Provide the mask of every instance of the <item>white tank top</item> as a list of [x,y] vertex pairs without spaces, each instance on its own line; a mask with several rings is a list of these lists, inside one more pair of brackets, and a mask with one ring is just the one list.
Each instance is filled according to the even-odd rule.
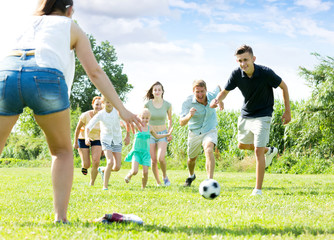
[[60,70],[64,75],[69,91],[70,96],[71,87],[73,82],[75,66],[75,62],[74,51],[70,49],[71,33],[70,35],[72,19],[64,16],[45,16],[33,16],[31,21],[18,38],[14,49],[35,49],[35,57],[37,65],[41,67],[54,68]]

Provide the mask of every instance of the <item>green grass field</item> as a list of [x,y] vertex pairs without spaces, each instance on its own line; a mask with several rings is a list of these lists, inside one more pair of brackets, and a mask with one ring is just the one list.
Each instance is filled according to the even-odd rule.
[[[68,215],[71,225],[53,225],[52,190],[50,172],[50,168],[0,168],[0,182],[1,186],[0,203],[0,239],[334,239],[334,175],[284,175],[266,174],[263,191],[264,195],[255,197],[250,196],[255,180],[255,173],[235,173],[215,172],[215,178],[222,187],[221,195],[215,200],[207,200],[201,197],[198,192],[198,186],[205,177],[205,172],[196,172],[197,178],[192,187],[186,188],[182,187],[188,171],[168,171],[173,186],[167,187],[157,187],[150,171],[148,186],[145,190],[141,190],[141,176],[137,175],[132,180],[130,184],[126,184],[123,179],[128,170],[124,169],[117,173],[112,174],[108,191],[103,191],[101,179],[99,175],[94,187],[88,186],[88,176],[83,176],[79,169],[75,169],[75,174]],[[136,214],[144,220],[144,226],[132,224],[114,224],[108,225],[90,222],[104,214],[115,212]]]

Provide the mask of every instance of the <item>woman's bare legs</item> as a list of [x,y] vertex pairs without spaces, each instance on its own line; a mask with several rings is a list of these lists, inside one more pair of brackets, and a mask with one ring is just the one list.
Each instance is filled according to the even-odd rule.
[[92,161],[91,177],[90,181],[90,185],[93,186],[95,182],[98,172],[98,168],[100,164],[100,160],[102,151],[102,147],[97,145],[91,147]]
[[161,181],[160,181],[158,165],[157,154],[157,144],[155,143],[151,144],[150,145],[150,151],[151,159],[152,171],[156,181],[157,185],[161,185]]
[[164,180],[167,176],[166,170],[167,172],[166,162],[165,158],[167,149],[167,142],[162,141],[157,143],[157,156],[163,176]]
[[19,117],[19,115],[14,115],[16,116],[0,116],[0,154],[1,155],[7,139],[12,129]]
[[80,154],[82,168],[88,169],[89,168],[91,164],[90,155],[90,149],[88,148],[78,148],[78,150],[79,156]]
[[157,142],[159,143],[150,144],[150,152],[152,164],[152,171],[158,185],[161,185],[161,182],[159,177],[158,160],[162,171],[164,180],[167,176],[166,170],[167,172],[167,170],[165,157],[167,149],[167,142]]
[[46,115],[35,115],[35,119],[45,133],[52,158],[52,169],[51,167],[54,198],[55,221],[60,221],[67,222],[67,210],[69,202],[73,179],[73,154],[70,133],[70,116],[69,109],[63,111]]

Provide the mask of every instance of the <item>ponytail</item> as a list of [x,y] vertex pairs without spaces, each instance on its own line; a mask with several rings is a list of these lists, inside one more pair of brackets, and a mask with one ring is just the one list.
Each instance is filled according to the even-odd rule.
[[37,8],[35,12],[35,15],[40,16],[45,15],[49,15],[55,11],[58,10],[63,13],[65,13],[68,7],[73,6],[73,0],[40,0]]

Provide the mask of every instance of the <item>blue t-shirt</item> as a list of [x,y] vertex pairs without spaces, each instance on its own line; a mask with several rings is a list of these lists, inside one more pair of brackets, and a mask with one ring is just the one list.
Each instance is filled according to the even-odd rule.
[[252,118],[268,116],[272,116],[274,100],[273,88],[277,88],[281,84],[282,80],[279,76],[275,74],[273,70],[264,66],[254,64],[254,71],[253,75],[250,79],[245,72],[240,68],[233,71],[225,87],[226,91],[230,91],[238,87],[244,97],[244,102],[241,111],[241,116],[245,118]]
[[194,116],[189,120],[188,125],[188,129],[197,135],[209,132],[211,130],[216,128],[217,124],[216,109],[210,107],[210,102],[217,96],[220,91],[220,87],[218,86],[211,92],[207,92],[206,97],[207,95],[207,105],[205,106],[197,102],[196,97],[193,95],[190,96],[183,102],[180,117],[185,117],[193,106],[196,110]]

